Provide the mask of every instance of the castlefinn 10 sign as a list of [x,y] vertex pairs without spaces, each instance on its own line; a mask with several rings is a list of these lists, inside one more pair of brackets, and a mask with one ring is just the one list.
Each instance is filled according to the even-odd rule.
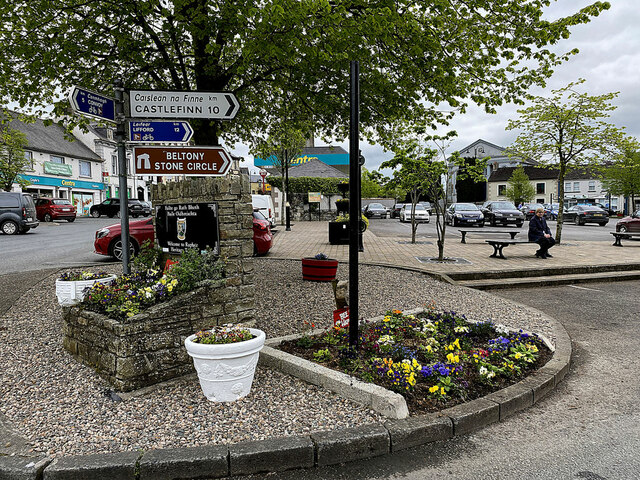
[[192,147],[147,147],[134,147],[135,173],[139,175],[175,175],[198,176],[225,176],[231,166],[231,155],[222,147],[211,146],[207,147],[196,146]]
[[134,118],[197,118],[221,120],[234,119],[239,109],[239,103],[234,94],[225,92],[175,91],[130,90],[128,94],[129,98],[129,117]]

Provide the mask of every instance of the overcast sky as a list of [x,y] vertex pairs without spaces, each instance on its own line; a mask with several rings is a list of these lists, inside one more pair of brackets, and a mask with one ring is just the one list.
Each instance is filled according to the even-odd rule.
[[[536,88],[529,93],[543,96],[580,78],[584,78],[586,82],[580,86],[580,91],[594,96],[610,92],[620,92],[614,103],[617,107],[608,121],[619,127],[625,127],[628,134],[640,139],[640,0],[609,0],[612,7],[587,24],[574,27],[570,38],[559,45],[557,52],[578,48],[580,52],[555,70],[545,89]],[[506,104],[494,115],[485,114],[481,109],[470,107],[465,115],[456,116],[450,126],[437,133],[443,134],[450,130],[456,130],[459,136],[451,144],[450,151],[460,150],[477,140],[482,139],[505,148],[515,140],[518,131],[505,131],[508,120],[518,118],[517,109],[522,107]],[[546,18],[552,19],[572,13],[593,2],[585,0],[557,0],[546,11]],[[381,147],[361,142],[361,149],[366,159],[365,167],[370,170],[377,169],[382,162],[392,157],[391,153],[383,151]],[[252,158],[245,147],[238,146],[232,152],[245,157],[247,166],[252,167]],[[348,152],[348,141],[340,144]],[[322,144],[316,140],[316,145]]]

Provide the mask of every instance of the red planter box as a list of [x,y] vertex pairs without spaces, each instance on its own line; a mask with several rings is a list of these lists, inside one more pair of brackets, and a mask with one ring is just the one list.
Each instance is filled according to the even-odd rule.
[[302,259],[302,268],[303,280],[324,282],[328,282],[335,279],[338,265],[338,261],[333,259],[319,260],[310,257]]

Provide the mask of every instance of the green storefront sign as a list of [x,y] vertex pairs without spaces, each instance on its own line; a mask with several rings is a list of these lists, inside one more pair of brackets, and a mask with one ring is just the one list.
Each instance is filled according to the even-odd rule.
[[49,174],[57,175],[72,176],[72,165],[54,163],[52,162],[43,162],[44,168],[44,173]]

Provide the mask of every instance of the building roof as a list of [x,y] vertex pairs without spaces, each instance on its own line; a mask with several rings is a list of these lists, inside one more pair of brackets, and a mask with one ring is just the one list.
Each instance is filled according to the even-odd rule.
[[332,166],[328,165],[317,159],[312,159],[300,165],[293,166],[289,168],[289,178],[309,177],[332,178],[346,178],[349,176]]
[[307,155],[335,154],[345,154],[349,153],[340,146],[315,146],[313,147],[305,147],[301,152],[300,156]]
[[598,178],[599,175],[592,169],[584,168],[575,169],[570,171],[565,174],[565,180],[589,180]]
[[[553,180],[557,179],[558,171],[554,169],[532,166],[527,166],[523,166],[526,175],[528,176],[529,180]],[[504,167],[496,169],[492,172],[488,182],[508,181],[517,167]]]
[[41,119],[36,119],[34,123],[27,123],[23,122],[17,118],[17,114],[11,112],[12,119],[9,123],[10,128],[20,131],[26,135],[28,145],[24,148],[28,150],[53,154],[78,159],[82,159],[101,162],[104,160],[81,142],[77,140],[70,141],[65,135],[64,129],[59,125],[54,123],[46,127]]

